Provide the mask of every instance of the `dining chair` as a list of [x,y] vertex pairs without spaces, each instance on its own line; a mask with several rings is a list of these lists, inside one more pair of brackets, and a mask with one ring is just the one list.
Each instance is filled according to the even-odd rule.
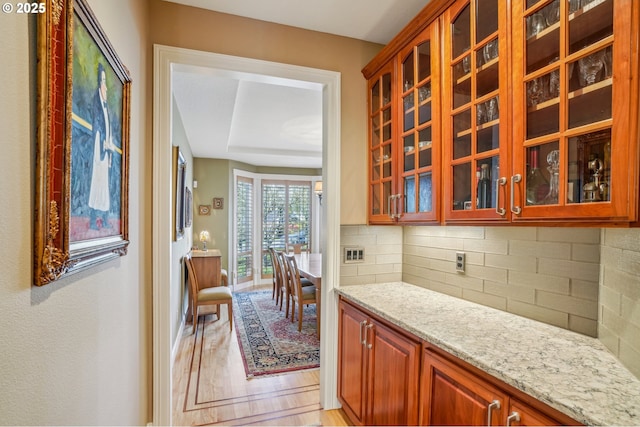
[[185,256],[185,264],[187,269],[193,310],[193,333],[195,333],[197,327],[198,313],[199,306],[213,305],[217,305],[217,311],[218,319],[220,319],[220,304],[227,304],[229,320],[230,331],[232,331],[233,316],[232,301],[232,293],[228,286],[222,286],[210,287],[199,289],[198,280],[191,256]]
[[316,304],[316,290],[315,286],[302,286],[300,275],[294,255],[286,254],[284,257],[289,278],[291,298],[292,312],[291,322],[293,323],[297,304],[298,318],[298,330],[301,332],[303,316],[303,305]]
[[278,305],[279,299],[279,290],[280,286],[279,279],[279,270],[276,253],[274,247],[269,247],[268,250],[270,257],[272,265],[272,299],[276,298],[275,299],[276,305]]

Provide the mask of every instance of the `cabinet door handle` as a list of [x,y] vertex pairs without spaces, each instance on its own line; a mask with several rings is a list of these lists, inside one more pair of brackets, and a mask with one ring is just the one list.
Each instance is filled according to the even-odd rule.
[[514,205],[515,201],[514,199],[514,195],[515,191],[514,192],[515,183],[517,183],[521,181],[522,180],[522,176],[520,174],[516,174],[511,177],[511,187],[510,196],[511,194],[510,206],[511,212],[517,215],[521,213],[521,207],[517,206]]
[[[366,322],[368,321],[364,320],[360,322],[359,338],[360,344],[364,345],[365,343],[366,345],[366,337],[363,333],[364,326],[368,323]],[[363,335],[364,336],[364,340],[363,337]]]
[[499,401],[497,400],[493,400],[493,402],[488,405],[487,425],[490,426],[492,425],[492,411],[495,409],[500,409],[501,405]]
[[[402,194],[396,194],[395,209],[395,218],[399,219],[402,215],[402,204],[401,200],[402,198]],[[400,202],[400,205],[397,204]]]
[[503,207],[499,207],[500,191],[500,186],[504,186],[505,185],[507,181],[506,177],[500,177],[500,178],[496,180],[496,188],[495,186],[496,194],[496,213],[501,216],[504,216],[506,213],[506,209]]
[[[369,331],[372,330],[372,329],[374,325],[372,324],[368,324],[366,327],[365,337],[365,341],[369,341],[368,340]],[[370,349],[372,349],[372,343],[370,342],[367,343],[367,348]]]
[[519,422],[520,420],[520,416],[518,412],[515,411],[511,413],[507,418],[506,426],[511,426],[512,424],[510,423],[515,422]]

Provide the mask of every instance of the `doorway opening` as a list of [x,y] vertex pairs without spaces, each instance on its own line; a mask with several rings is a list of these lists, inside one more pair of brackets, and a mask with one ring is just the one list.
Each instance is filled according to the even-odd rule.
[[[322,161],[323,165],[322,178],[324,188],[322,212],[323,246],[322,331],[337,331],[337,298],[333,290],[338,284],[339,273],[340,193],[340,74],[336,72],[159,45],[154,45],[153,174],[152,262],[153,270],[153,424],[158,425],[170,425],[172,418],[172,367],[175,344],[169,313],[173,310],[170,294],[172,270],[181,266],[172,264],[171,232],[172,140],[172,105],[171,74],[178,68],[185,65],[237,71],[311,82],[322,85]],[[325,410],[340,407],[336,396],[337,384],[337,338],[336,334],[324,333],[321,341],[320,352],[322,362],[320,373],[320,401]]]

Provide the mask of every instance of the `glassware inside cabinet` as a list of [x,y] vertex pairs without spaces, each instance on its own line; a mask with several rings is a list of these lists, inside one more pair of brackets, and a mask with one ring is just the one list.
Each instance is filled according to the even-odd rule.
[[558,180],[560,171],[559,163],[560,159],[558,140],[547,143],[538,145],[527,148],[527,164],[525,180],[526,196],[526,206],[558,204],[559,184]]
[[477,162],[476,173],[476,208],[479,209],[495,208],[495,204],[497,199],[496,189],[494,184],[499,172],[499,156],[495,156],[486,159],[482,159]]
[[568,68],[573,76],[569,83],[569,92],[568,96],[569,102],[569,129],[595,122],[612,118],[612,72],[611,67],[612,45],[605,48],[580,58],[576,61],[569,63]]
[[[613,35],[613,0],[581,0],[572,2],[570,7],[568,41],[569,45],[569,54],[572,54],[595,43]],[[575,8],[573,12],[570,9]]]

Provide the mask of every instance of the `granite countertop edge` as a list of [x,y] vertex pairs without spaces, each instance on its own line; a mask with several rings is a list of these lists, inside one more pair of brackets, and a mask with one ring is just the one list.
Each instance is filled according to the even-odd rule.
[[599,340],[557,327],[402,282],[390,282],[375,284],[342,286],[336,289],[337,293],[406,331],[432,344],[586,425],[640,425],[640,381],[619,362]]

